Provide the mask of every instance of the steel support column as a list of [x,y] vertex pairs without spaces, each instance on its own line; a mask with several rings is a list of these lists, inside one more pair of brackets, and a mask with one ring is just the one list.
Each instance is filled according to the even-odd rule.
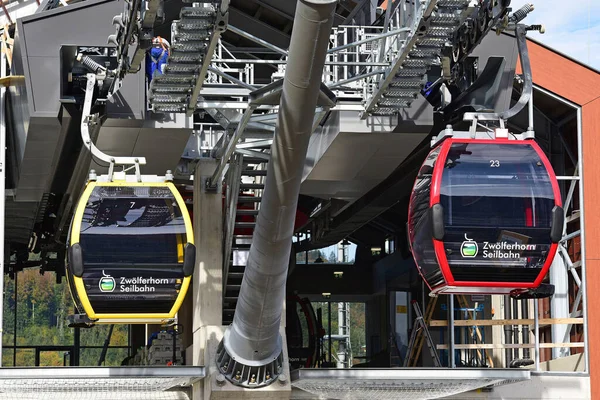
[[217,352],[217,364],[225,377],[235,385],[255,388],[268,385],[274,382],[283,370],[283,342],[279,329],[282,315],[288,266],[301,179],[313,123],[335,8],[336,0],[299,0],[297,5],[280,103],[277,126],[264,191],[233,322],[226,332]]

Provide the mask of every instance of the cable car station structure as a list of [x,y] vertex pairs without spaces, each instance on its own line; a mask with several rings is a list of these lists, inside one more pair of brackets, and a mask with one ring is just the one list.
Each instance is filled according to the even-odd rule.
[[[595,203],[599,142],[594,135],[600,124],[600,73],[536,42],[544,27],[526,22],[534,6],[511,7],[510,0],[219,0],[200,2],[173,0],[128,0],[36,1],[2,2],[0,113],[0,219],[2,226],[3,282],[28,267],[53,272],[71,293],[75,311],[67,320],[75,333],[107,324],[129,324],[131,349],[146,345],[149,333],[177,329],[186,361],[174,356],[166,366],[78,367],[77,344],[71,358],[73,367],[0,367],[0,398],[189,399],[274,399],[593,398],[600,393],[600,354],[595,350],[600,321],[592,312],[599,300],[592,290],[600,281],[594,234],[600,230]],[[350,350],[352,302],[365,303],[365,358],[354,360]],[[354,263],[309,262],[308,252],[338,244],[357,246]],[[329,304],[328,334],[313,306],[319,302]],[[331,333],[331,302],[338,303],[339,335]],[[332,360],[333,344],[338,348],[337,366]]]

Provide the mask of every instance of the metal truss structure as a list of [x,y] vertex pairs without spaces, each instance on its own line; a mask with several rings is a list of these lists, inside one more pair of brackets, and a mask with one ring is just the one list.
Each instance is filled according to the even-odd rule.
[[[148,86],[148,110],[158,114],[184,113],[188,116],[210,116],[214,122],[195,122],[194,131],[175,176],[188,178],[198,157],[204,155],[219,160],[215,173],[203,183],[208,190],[216,190],[223,181],[225,203],[223,225],[223,324],[232,322],[251,238],[249,234],[259,210],[276,126],[288,51],[280,46],[264,40],[232,23],[230,0],[191,3],[181,8],[178,19],[172,22],[168,62],[162,74],[155,74]],[[313,124],[314,132],[331,111],[352,111],[372,126],[411,107],[429,86],[444,84],[463,88],[469,79],[464,62],[486,34],[493,30],[513,29],[532,10],[525,8],[510,15],[505,1],[479,0],[422,0],[410,2],[397,1],[387,8],[382,25],[355,24],[350,16],[331,31],[319,98]],[[586,319],[583,208],[583,191],[581,183],[581,109],[570,103],[578,122],[578,154],[574,155],[563,139],[565,150],[576,168],[572,176],[562,175],[557,178],[566,183],[567,191],[564,199],[565,225],[555,268],[569,275],[578,288],[568,317]],[[119,62],[115,92],[126,74],[138,72],[154,37],[153,27],[164,11],[159,0],[132,0],[124,4],[125,10],[113,20],[116,32],[108,40],[118,46]],[[560,356],[567,356],[573,347],[585,347],[585,370],[589,371],[586,332],[583,328],[583,343],[569,343],[573,325],[570,321],[564,329],[552,331],[560,336],[552,339],[565,347],[557,347]],[[226,32],[253,43],[270,56],[261,58],[234,51],[223,37]],[[294,384],[306,390],[339,392],[345,388],[321,380],[328,377],[307,375]],[[535,368],[540,369],[538,301],[528,300],[534,304],[535,334]],[[492,373],[484,376],[486,385],[510,379],[500,374]],[[352,12],[354,16],[370,4],[362,0]],[[350,388],[362,396],[369,387],[368,381],[359,388]],[[581,243],[581,258],[575,258],[572,248]],[[265,66],[271,71],[268,82],[264,78]],[[460,392],[463,388],[452,388],[443,393]],[[531,116],[534,102],[528,98]],[[373,378],[367,375],[359,377],[365,381]],[[433,68],[440,73],[432,79]],[[480,387],[477,381],[468,388]]]
[[[164,74],[153,77],[149,90],[149,110],[161,113],[178,112],[208,114],[216,123],[198,123],[193,142],[194,153],[179,168],[179,175],[189,175],[195,158],[201,153],[219,159],[217,170],[204,184],[209,188],[216,188],[224,178],[226,206],[224,220],[224,321],[229,321],[235,307],[244,260],[247,256],[249,236],[234,233],[240,230],[253,228],[254,222],[235,222],[241,216],[250,217],[258,214],[266,169],[276,126],[281,88],[288,53],[286,49],[264,40],[229,22],[229,1],[196,4],[181,9],[180,19],[173,22],[171,52]],[[317,127],[330,110],[356,111],[370,125],[382,117],[395,116],[408,107],[429,87],[443,83],[461,88],[468,84],[466,58],[490,30],[516,29],[517,24],[533,9],[528,6],[509,15],[505,2],[460,0],[427,0],[414,2],[394,2],[386,9],[383,24],[370,26],[340,24],[333,28],[322,78],[322,90],[313,126]],[[271,57],[239,57],[221,37],[226,31],[255,44]],[[559,252],[575,282],[582,285],[578,269],[580,262],[572,262],[568,256],[567,246],[580,233],[565,231],[565,235]],[[569,178],[572,183],[565,202],[566,219],[569,223],[578,218],[572,207],[577,176]],[[131,61],[124,59],[122,73],[136,72],[138,63],[135,54]],[[127,35],[127,24],[120,23],[125,17],[117,18],[117,44]],[[266,66],[272,69],[269,83],[257,79],[257,69]],[[579,316],[583,293],[580,289],[573,307],[571,317]],[[138,49],[147,49],[149,45],[140,38],[143,30],[137,29]],[[442,72],[432,83],[431,70],[434,66]],[[142,1],[138,6],[153,9],[153,2]],[[524,27],[520,29],[541,30],[540,26]],[[521,107],[530,100],[524,95]],[[513,115],[501,115],[505,119]],[[139,22],[144,27],[143,17]]]

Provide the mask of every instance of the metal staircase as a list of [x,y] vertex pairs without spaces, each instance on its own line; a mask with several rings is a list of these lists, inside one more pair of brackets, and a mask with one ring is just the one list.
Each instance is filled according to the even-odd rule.
[[156,72],[151,82],[149,93],[149,100],[152,110],[156,112],[186,112],[189,116],[195,111],[201,87],[205,79],[221,34],[227,27],[228,0],[217,3],[193,3],[192,7],[183,7],[180,12],[180,20],[173,21],[171,31],[171,46],[167,64],[163,74]]
[[224,214],[225,222],[224,238],[225,242],[224,251],[223,298],[223,324],[228,325],[232,323],[236,305],[247,261],[256,219],[260,206],[262,192],[266,175],[267,153],[264,157],[254,157],[237,154],[234,159],[226,176],[226,210]]
[[[509,22],[507,2],[494,0],[424,0],[409,2],[397,0],[391,1],[385,15],[385,22],[369,26],[342,26],[334,28],[330,36],[333,46],[328,52],[323,81],[335,94],[352,100],[352,104],[339,105],[344,109],[360,111],[362,119],[372,116],[391,116],[410,106],[419,97],[428,81],[456,83],[466,75],[464,61],[490,30],[505,27]],[[170,52],[164,73],[157,72],[152,79],[148,93],[148,103],[152,112],[185,113],[189,116],[199,110],[216,116],[222,111],[242,110],[248,107],[244,98],[263,89],[254,82],[254,67],[258,61],[278,67],[273,80],[281,79],[285,70],[285,61],[273,59],[258,60],[246,59],[237,60],[220,42],[221,34],[226,30],[287,57],[287,51],[252,35],[235,26],[228,26],[229,0],[212,0],[181,8],[178,20],[172,22]],[[147,9],[139,22],[148,32],[137,34],[139,44],[132,61],[124,61],[128,74],[137,71],[147,49],[148,41],[153,35],[150,21],[154,21],[157,7],[157,0],[135,0],[129,8]],[[113,21],[120,26],[112,41],[120,43],[137,35],[131,27],[136,15],[129,10]],[[208,90],[208,101],[199,94],[206,81],[222,86],[223,91]],[[431,76],[430,71],[433,65],[443,68],[441,76]],[[238,76],[229,75],[229,71],[246,71]],[[256,104],[262,108],[267,104]]]
[[382,76],[374,75],[367,80],[367,92],[365,98],[365,110],[362,114],[363,119],[369,116],[390,116],[411,105],[427,83],[427,75],[433,64],[442,66],[444,77],[451,80],[460,78],[460,63],[507,12],[507,8],[500,2],[489,0],[431,0],[416,2],[412,5],[402,2],[395,2],[394,8],[387,17],[386,29],[396,30],[408,27],[410,29],[403,42],[396,41],[384,47],[387,50],[381,52],[378,61],[388,60],[392,65],[386,69]]

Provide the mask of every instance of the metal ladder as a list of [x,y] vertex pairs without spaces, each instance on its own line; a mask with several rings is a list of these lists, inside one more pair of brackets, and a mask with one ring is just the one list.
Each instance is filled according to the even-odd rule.
[[186,112],[189,116],[196,110],[199,94],[221,34],[227,27],[228,0],[217,2],[193,3],[191,7],[183,7],[180,11],[180,20],[173,21],[171,29],[171,46],[167,64],[163,74],[156,73],[151,82],[148,96],[151,109],[156,112]]
[[[412,304],[416,315],[415,324],[412,330],[411,336],[408,347],[408,354],[404,361],[404,367],[412,367],[416,366],[424,339],[428,347],[434,363],[435,367],[441,367],[441,362],[433,341],[427,327],[426,320],[421,311],[417,301],[413,299]],[[435,297],[429,304],[426,311],[427,317],[427,322],[430,319],[437,301],[437,297]]]
[[343,337],[346,337],[343,340],[339,342],[339,346],[338,355],[343,352],[343,368],[351,368],[353,364],[350,331],[350,303],[346,302],[338,302],[338,334]]

